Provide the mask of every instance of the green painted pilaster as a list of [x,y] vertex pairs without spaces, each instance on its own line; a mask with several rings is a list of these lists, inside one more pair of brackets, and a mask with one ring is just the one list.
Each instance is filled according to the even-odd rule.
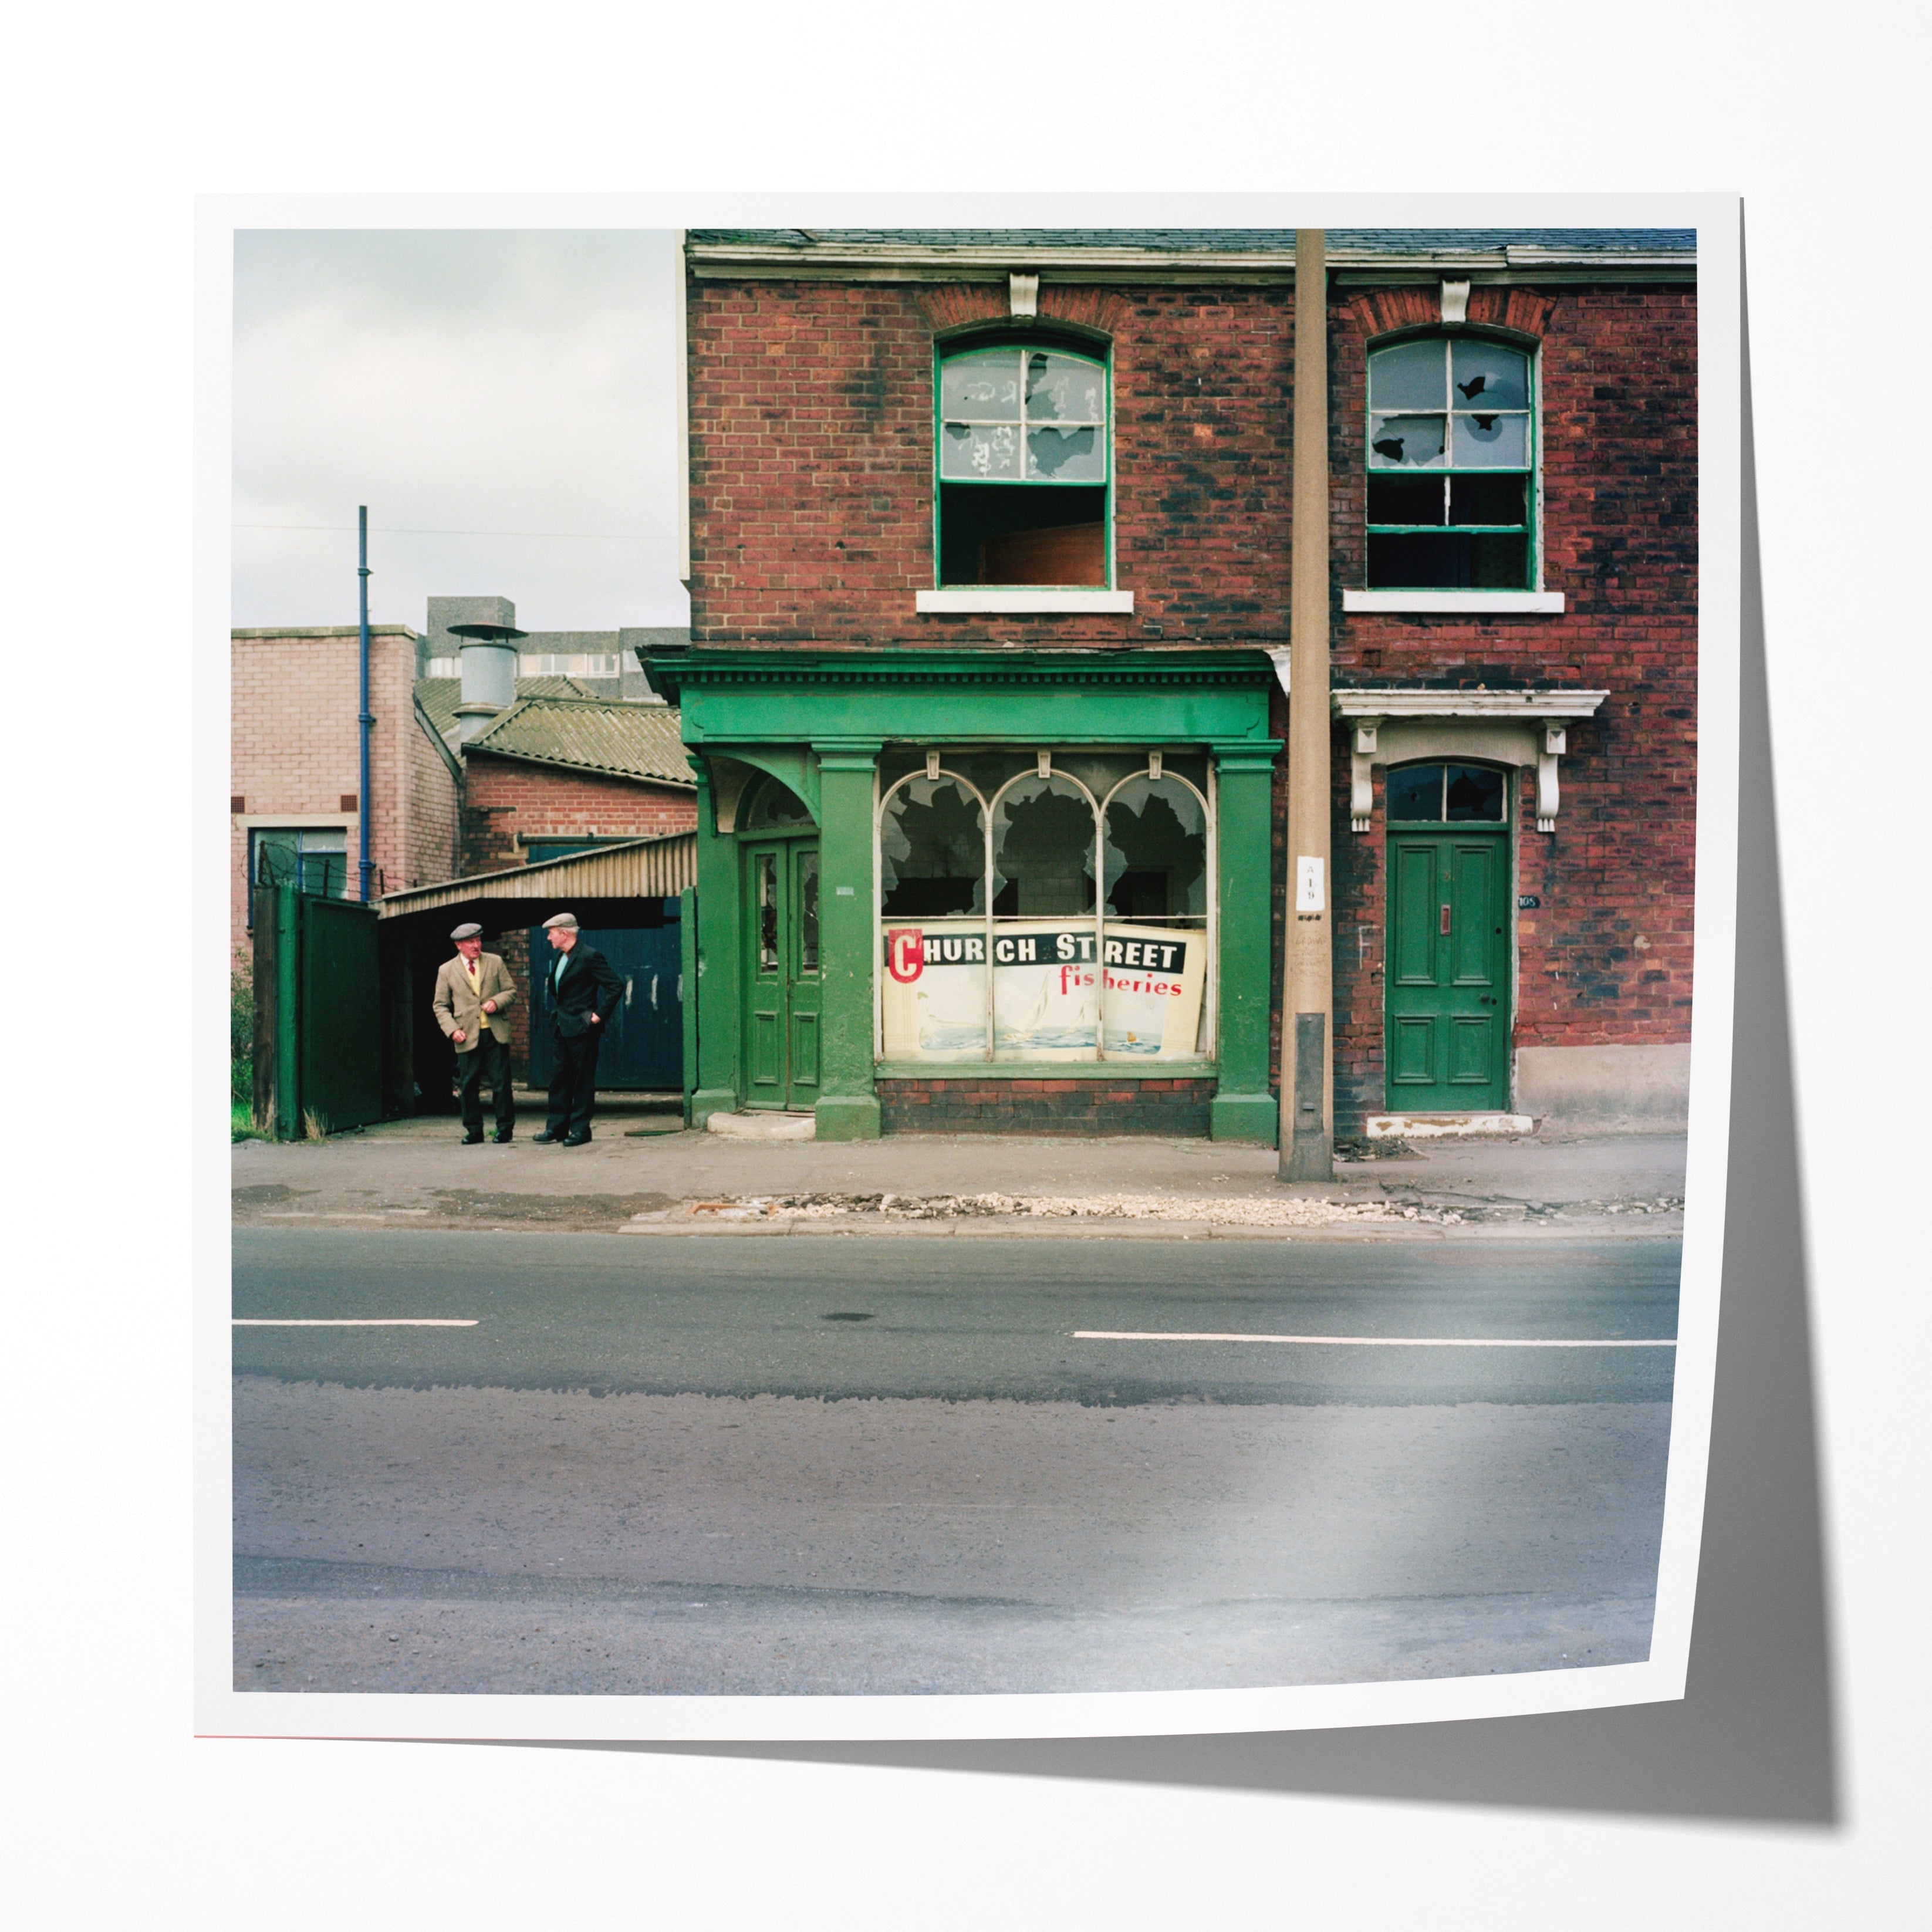
[[1271,783],[1277,740],[1214,746],[1217,781],[1219,922],[1218,1091],[1210,1106],[1210,1132],[1214,1138],[1274,1144],[1280,1112],[1269,1084],[1269,1034],[1271,950]]
[[880,1135],[880,1112],[873,1082],[874,980],[878,944],[873,896],[873,792],[880,740],[815,740],[819,772],[821,880],[820,906],[822,982],[822,1092],[814,1107],[818,1138],[823,1140],[871,1139]]
[[698,809],[695,978],[687,984],[687,1000],[696,1006],[697,1070],[690,1080],[689,1125],[701,1131],[712,1112],[734,1112],[740,1105],[740,882],[736,842],[716,832],[715,800],[707,765],[702,758],[694,758]]

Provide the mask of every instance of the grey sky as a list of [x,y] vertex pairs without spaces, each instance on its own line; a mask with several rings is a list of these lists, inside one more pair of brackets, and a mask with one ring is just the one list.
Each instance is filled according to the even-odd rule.
[[512,598],[524,628],[550,631],[685,623],[688,605],[677,576],[673,250],[668,230],[277,230],[240,232],[235,244],[233,623],[242,626],[353,623],[356,612],[355,509],[370,506],[372,617],[422,628],[428,596],[499,594]]

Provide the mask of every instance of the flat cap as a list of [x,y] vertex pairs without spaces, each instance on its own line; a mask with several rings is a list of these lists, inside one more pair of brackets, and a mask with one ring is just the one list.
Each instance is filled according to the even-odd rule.
[[460,924],[452,929],[450,936],[452,940],[460,941],[481,936],[482,929],[480,924],[473,922]]
[[562,912],[552,916],[542,922],[546,928],[560,928],[574,931],[578,929],[578,922],[574,914],[567,912]]

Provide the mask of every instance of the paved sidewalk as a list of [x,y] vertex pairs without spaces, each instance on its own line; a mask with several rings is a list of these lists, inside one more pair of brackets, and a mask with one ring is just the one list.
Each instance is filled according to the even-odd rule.
[[461,1146],[460,1123],[446,1117],[391,1123],[316,1143],[239,1142],[232,1150],[233,1205],[237,1223],[298,1227],[569,1228],[648,1234],[892,1233],[898,1234],[1126,1235],[1248,1239],[1452,1235],[1456,1231],[1666,1234],[1680,1229],[1685,1144],[1681,1136],[1446,1142],[1419,1144],[1407,1156],[1339,1162],[1334,1184],[1284,1187],[1271,1149],[1198,1140],[914,1135],[868,1142],[754,1142],[683,1131],[668,1102],[601,1102],[591,1144],[575,1150],[534,1144],[541,1108],[526,1114],[511,1145]]

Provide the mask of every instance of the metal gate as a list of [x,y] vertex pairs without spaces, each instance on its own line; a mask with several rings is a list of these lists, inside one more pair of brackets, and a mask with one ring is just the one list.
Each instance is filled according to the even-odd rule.
[[[596,947],[625,983],[626,992],[616,1013],[604,1016],[604,1036],[598,1055],[597,1084],[602,1090],[661,1090],[680,1089],[683,1083],[682,963],[678,898],[665,900],[666,924],[654,928],[583,930],[580,940]],[[551,1075],[551,974],[556,957],[544,928],[530,928],[531,993],[529,1079],[535,1088],[547,1088]]]
[[324,1132],[377,1122],[382,1117],[382,1030],[376,908],[356,902],[304,894],[292,884],[256,888],[254,963],[256,1002],[255,1109],[259,1118],[272,1121],[277,1138],[300,1138],[310,1114]]

